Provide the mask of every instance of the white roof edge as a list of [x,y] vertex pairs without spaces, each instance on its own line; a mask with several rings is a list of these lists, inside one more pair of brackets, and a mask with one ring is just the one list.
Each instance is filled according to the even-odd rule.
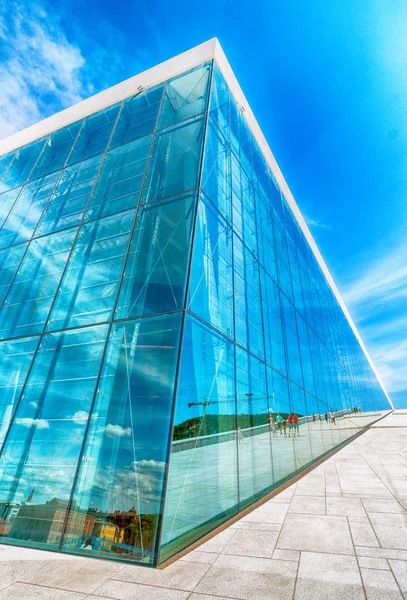
[[77,104],[51,116],[8,137],[0,140],[0,156],[30,142],[124,99],[136,93],[139,87],[149,88],[198,65],[207,60],[215,59],[233,95],[240,106],[244,108],[244,117],[277,181],[335,296],[345,315],[361,347],[387,398],[392,409],[394,407],[348,310],[290,190],[265,138],[254,116],[217,38],[213,38],[183,53],[130,78]]
[[206,61],[214,58],[218,39],[212,39],[130,78],[53,115],[5,138],[0,140],[0,156],[32,141],[68,125],[93,113],[105,108],[137,93],[139,87],[150,88]]

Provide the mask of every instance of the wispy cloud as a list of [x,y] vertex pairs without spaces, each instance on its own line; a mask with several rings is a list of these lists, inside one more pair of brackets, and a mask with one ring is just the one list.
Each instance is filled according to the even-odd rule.
[[124,428],[121,426],[117,424],[108,424],[104,429],[106,436],[110,438],[121,437],[127,437],[131,435],[131,429],[130,427]]
[[41,419],[36,419],[25,417],[27,418],[16,418],[14,422],[28,428],[36,427],[38,429],[49,429],[49,424],[47,420]]
[[75,42],[69,40],[60,20],[43,1],[32,3],[22,0],[5,0],[0,5],[0,139],[62,109],[72,105],[94,93],[116,82],[115,72],[121,65],[120,53],[112,52],[114,44],[120,45],[118,33],[100,18],[98,35],[103,39],[103,44],[91,38],[93,31],[90,26],[87,32],[83,32],[83,26],[70,15],[71,29],[75,30]]
[[18,2],[11,4],[6,0],[0,14],[0,37],[6,58],[0,65],[1,92],[0,97],[0,137],[4,137],[21,128],[40,119],[47,111],[46,103],[58,106],[64,107],[80,101],[84,90],[80,77],[80,71],[85,61],[79,48],[68,42],[62,29],[39,4],[26,13],[23,5]]
[[310,229],[315,228],[327,230],[331,230],[331,228],[330,224],[324,223],[321,219],[313,217],[305,213],[303,213],[303,215],[307,224],[310,228]]
[[377,303],[407,296],[407,242],[404,242],[388,254],[377,260],[367,267],[362,275],[358,280],[351,284],[344,294],[348,303],[354,305],[367,300]]
[[88,412],[87,412],[83,410],[78,410],[80,411],[76,411],[72,417],[72,420],[75,424],[82,425],[86,422],[89,416]]
[[381,377],[389,393],[405,390],[407,395],[407,323],[406,299],[407,295],[407,242],[403,241],[400,245],[378,258],[361,270],[358,278],[353,281],[343,293],[345,301],[358,324],[358,327]]

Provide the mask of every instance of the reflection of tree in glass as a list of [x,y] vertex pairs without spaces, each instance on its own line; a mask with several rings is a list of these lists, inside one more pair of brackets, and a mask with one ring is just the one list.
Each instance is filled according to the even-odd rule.
[[[125,542],[131,546],[139,547],[143,544],[144,549],[152,550],[155,529],[156,515],[150,514],[140,515],[140,522],[134,520],[125,528]],[[142,532],[142,539],[141,536],[141,530]]]
[[[211,435],[219,433],[231,431],[236,428],[236,415],[227,415],[207,414],[205,417],[205,427],[206,431],[205,435]],[[203,417],[193,417],[174,426],[173,440],[178,440],[192,438],[198,436]],[[263,425],[268,422],[269,413],[257,413],[255,414],[241,414],[238,416],[239,420],[239,426],[243,429]],[[280,413],[283,418],[287,418],[288,413]],[[297,413],[300,418],[304,415]],[[203,435],[202,430],[200,435]]]

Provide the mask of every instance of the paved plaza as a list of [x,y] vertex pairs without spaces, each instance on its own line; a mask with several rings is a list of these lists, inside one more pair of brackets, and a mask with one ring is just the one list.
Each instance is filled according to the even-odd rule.
[[395,411],[349,445],[275,497],[164,569],[160,570],[93,559],[54,554],[40,551],[0,546],[0,600],[83,600],[87,599],[146,600],[215,600],[221,598],[248,600],[280,599],[311,600],[328,599],[353,600],[392,600],[407,598],[407,411]]

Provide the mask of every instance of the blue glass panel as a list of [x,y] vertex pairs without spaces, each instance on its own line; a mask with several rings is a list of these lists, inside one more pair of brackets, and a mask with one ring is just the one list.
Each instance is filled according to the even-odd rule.
[[230,128],[229,119],[230,121],[229,112],[229,98],[230,94],[229,89],[221,73],[217,63],[214,63],[211,91],[210,104],[210,113],[211,117],[216,123],[225,137],[229,140],[229,126]]
[[[89,553],[81,550],[89,540],[94,552],[112,552],[125,558],[150,563],[154,560],[157,531],[161,510],[164,474],[170,433],[171,413],[178,349],[181,313],[116,324],[112,328],[86,441],[63,545],[63,550]],[[76,521],[87,515],[76,537],[69,534]]]
[[195,211],[196,195],[186,195],[165,202],[140,207],[137,217],[116,312],[116,318],[125,318],[182,309],[185,301],[185,289],[190,250],[192,227]]
[[44,175],[60,169],[64,166],[70,152],[75,139],[82,125],[82,120],[70,125],[51,134],[46,143],[41,153],[37,163],[30,176],[30,179],[35,179]]
[[[0,156],[0,193],[4,190],[3,185],[1,181],[9,168],[11,164],[16,153],[16,149],[2,156]],[[6,189],[9,186],[5,186]]]
[[300,269],[298,261],[291,247],[289,245],[288,250],[289,262],[290,266],[291,280],[293,292],[293,297],[294,303],[298,311],[302,314],[304,314],[304,305],[301,282]]
[[240,163],[246,173],[248,177],[252,178],[252,158],[251,151],[252,139],[252,135],[250,130],[243,116],[240,116],[239,141],[239,155]]
[[272,208],[273,208],[273,215],[276,222],[280,228],[284,231],[285,226],[284,219],[281,194],[278,185],[273,176],[269,170],[268,177],[269,185],[268,189],[268,193]]
[[36,235],[42,235],[77,225],[80,223],[91,192],[95,184],[101,161],[101,156],[97,156],[86,161],[81,162],[73,166],[64,169],[53,191],[36,231]]
[[149,162],[146,179],[142,194],[143,202],[152,202],[157,199],[176,194],[197,187],[203,137],[204,120],[201,118],[188,121],[180,125],[162,131],[156,134],[151,156]]
[[206,108],[211,68],[211,64],[207,63],[198,67],[171,80],[165,85],[164,98],[159,121],[159,127],[162,128],[190,118],[204,112]]
[[261,358],[264,358],[264,348],[262,314],[259,274],[259,265],[256,259],[244,245],[238,237],[234,233],[233,240],[234,262],[234,274],[235,328],[236,341]]
[[269,169],[265,159],[258,145],[254,139],[252,139],[251,150],[252,148],[252,166],[254,179],[258,194],[272,214],[272,206],[269,198],[268,197],[270,182]]
[[256,222],[255,199],[253,186],[244,170],[240,166],[236,157],[232,153],[231,168],[232,215],[234,230],[237,231],[247,246],[256,257],[258,256]]
[[39,337],[0,342],[0,448],[6,434],[14,413],[20,394],[24,382],[35,351],[39,341]]
[[43,177],[25,185],[7,218],[0,232],[0,247],[5,247],[23,241],[30,239],[33,234],[37,224],[47,203],[59,174],[55,173]]
[[240,151],[240,147],[239,143],[240,139],[240,131],[241,115],[236,101],[233,96],[230,96],[229,102],[230,120],[230,141],[231,147],[236,157],[239,157]]
[[134,211],[128,211],[118,215],[83,225],[80,230],[65,272],[48,322],[47,329],[52,330],[106,321],[111,318],[113,308],[127,248],[134,215]]
[[274,228],[275,246],[278,277],[280,287],[285,294],[292,300],[292,292],[291,275],[289,265],[287,244],[284,234],[277,225]]
[[0,462],[0,467],[7,465],[0,479],[0,503],[9,503],[19,509],[4,540],[16,543],[28,543],[32,546],[55,549],[59,541],[79,457],[98,374],[107,332],[107,326],[99,326],[81,330],[49,335],[43,337],[8,436]]
[[147,134],[152,133],[155,127],[162,96],[164,86],[161,85],[134,96],[125,100],[110,146],[113,147],[127,143],[137,138],[146,136]]
[[271,449],[271,437],[268,422],[269,412],[265,365],[253,356],[238,347],[236,347],[236,387],[238,414],[238,434],[239,478],[240,504],[243,505],[266,488],[272,485],[273,481]]
[[301,280],[301,284],[303,295],[303,313],[308,324],[310,326],[315,329],[314,315],[313,311],[312,300],[311,283],[306,273],[301,269],[299,271]]
[[10,166],[3,177],[1,184],[1,189],[3,190],[13,188],[22,184],[26,181],[38,158],[45,143],[47,138],[44,137],[18,149]]
[[308,332],[308,326],[302,317],[297,314],[297,323],[298,335],[300,347],[302,368],[304,381],[304,387],[315,395],[316,391],[315,386],[313,365],[312,361],[311,350]]
[[282,373],[286,374],[286,360],[283,331],[283,322],[280,301],[280,293],[276,284],[270,276],[261,268],[262,301],[264,325],[264,336],[266,356],[267,362]]
[[0,229],[1,229],[20,192],[22,187],[18,187],[11,190],[4,192],[0,195]]
[[10,288],[0,312],[0,337],[3,338],[40,333],[43,328],[73,242],[74,232],[71,230],[37,239],[31,242],[12,285]]
[[296,253],[296,247],[295,226],[294,217],[292,213],[284,196],[282,196],[282,202],[285,228],[287,241],[293,252]]
[[[176,547],[180,548],[190,543],[190,530],[197,528],[198,535],[213,528],[237,511],[238,495],[236,422],[236,406],[234,380],[234,357],[233,344],[188,315],[185,326],[182,360],[176,405],[164,521],[162,539],[162,544],[168,546],[161,555],[171,554],[171,541],[176,540]],[[188,533],[185,539],[179,537]]]
[[260,263],[276,282],[277,280],[277,265],[274,241],[274,228],[271,207],[266,205],[264,201],[261,198],[257,203],[257,226],[258,238],[259,260]]
[[310,413],[306,403],[306,397],[303,389],[291,382],[289,383],[291,403],[291,419],[289,416],[287,429],[289,435],[293,437],[296,463],[297,470],[309,465],[313,459],[312,439],[309,424],[309,417]]
[[0,250],[0,307],[7,293],[9,287],[16,273],[26,248],[28,244],[20,244],[11,248]]
[[87,117],[82,127],[73,149],[69,157],[68,164],[72,164],[89,158],[105,151],[108,142],[112,132],[120,107],[119,103]]
[[231,224],[231,202],[230,179],[230,151],[225,139],[219,131],[212,120],[210,120],[206,135],[204,158],[201,187],[212,202],[226,219]]
[[145,171],[147,160],[153,136],[149,135],[110,151],[106,156],[97,184],[93,193],[85,216],[87,220],[98,218],[131,208],[137,205]]
[[201,199],[195,235],[194,250],[190,278],[189,309],[203,319],[230,337],[234,337],[233,300],[233,272],[232,249],[232,230],[211,204],[208,200]]
[[287,379],[272,369],[267,368],[267,378],[268,392],[270,407],[270,415],[272,418],[272,449],[273,469],[274,479],[276,484],[286,479],[296,471],[296,456],[293,436],[288,437],[288,417],[292,410],[289,391],[289,383]]
[[281,296],[281,301],[283,316],[285,337],[288,368],[288,373],[291,379],[301,385],[303,384],[302,369],[296,320],[296,312],[294,307],[283,293]]

